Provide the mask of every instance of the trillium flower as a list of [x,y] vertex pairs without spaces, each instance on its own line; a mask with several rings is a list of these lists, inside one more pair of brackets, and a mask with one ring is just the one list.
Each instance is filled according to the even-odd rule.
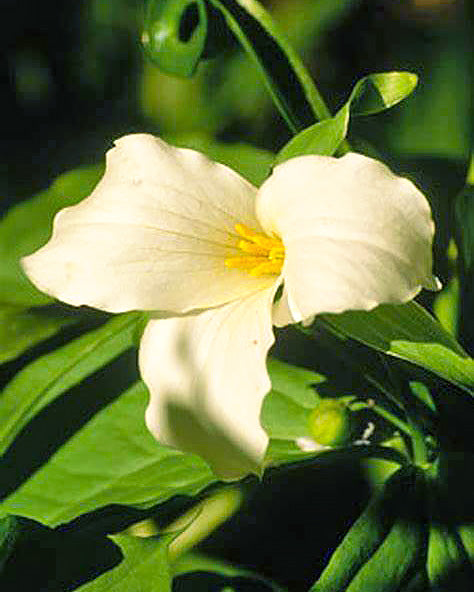
[[320,313],[337,313],[350,309],[369,310],[382,303],[403,303],[413,298],[423,287],[434,289],[438,286],[431,272],[432,260],[431,249],[434,227],[426,197],[409,181],[395,175],[382,163],[352,152],[340,158],[311,155],[297,157],[278,165],[259,190],[226,166],[211,161],[196,151],[172,147],[151,135],[139,134],[121,138],[107,155],[106,173],[89,198],[56,214],[51,240],[42,248],[22,261],[29,279],[41,290],[71,305],[87,305],[114,313],[135,310],[152,312],[140,343],[139,362],[141,374],[151,394],[145,422],[159,442],[202,455],[222,478],[233,478],[261,468],[268,439],[259,422],[261,403],[271,386],[266,367],[266,355],[274,340],[273,327],[307,320]]

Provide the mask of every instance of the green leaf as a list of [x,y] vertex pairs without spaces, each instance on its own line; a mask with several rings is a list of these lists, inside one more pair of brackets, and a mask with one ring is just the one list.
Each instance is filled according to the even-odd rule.
[[326,381],[326,377],[312,370],[295,366],[272,357],[267,358],[267,369],[269,373],[272,385],[272,389],[290,398],[300,406],[311,409],[315,407],[319,399],[319,395],[314,388],[319,384]]
[[398,592],[400,587],[419,565],[426,542],[426,531],[415,510],[408,518],[398,519],[381,545],[377,550],[374,555],[359,571],[346,589],[349,592]]
[[309,417],[320,398],[313,387],[326,379],[323,376],[312,371],[288,364],[270,357],[267,361],[267,367],[272,383],[272,391],[265,397],[260,417],[262,425],[271,439],[294,440],[299,437],[311,437],[308,425]]
[[114,317],[101,327],[78,338],[58,349],[35,360],[18,373],[5,388],[0,398],[0,451],[3,453],[20,431],[31,419],[37,413],[58,396],[107,363],[134,344],[135,331],[141,317],[135,313]]
[[26,350],[57,333],[62,328],[74,322],[74,318],[66,315],[64,311],[60,311],[49,308],[39,308],[29,309],[8,305],[0,305],[0,364],[4,363],[15,358]]
[[465,550],[472,564],[474,564],[474,520],[469,524],[462,524],[457,527],[458,533]]
[[414,89],[417,83],[417,75],[407,72],[387,72],[368,75],[357,82],[347,101],[334,117],[328,118],[305,129],[289,141],[278,154],[274,164],[278,164],[292,157],[305,154],[310,154],[333,155],[347,135],[350,117],[352,115],[367,115],[376,113],[391,107],[407,97]]
[[421,500],[424,489],[424,480],[422,474],[413,467],[404,467],[391,476],[382,489],[372,500],[366,510],[354,524],[332,556],[328,565],[312,588],[310,592],[341,592],[345,590],[352,592],[386,592],[399,590],[400,585],[423,551],[426,534],[426,525],[419,513]]
[[474,574],[470,561],[459,536],[453,528],[446,524],[434,522],[430,523],[427,562],[427,569],[429,580],[435,590],[443,590],[448,586],[455,590],[468,589],[469,584],[473,582]]
[[148,392],[142,383],[138,383],[97,414],[53,455],[49,462],[42,467],[3,503],[3,511],[29,517],[51,526],[72,520],[78,516],[109,504],[122,504],[145,508],[164,501],[177,494],[193,495],[216,479],[207,465],[199,457],[181,452],[158,444],[147,430],[143,419],[148,399]]
[[122,551],[124,558],[119,565],[106,572],[94,580],[78,588],[78,592],[171,592],[171,576],[167,556],[167,548],[174,535],[166,535],[158,539],[154,537],[142,538],[125,535],[115,535],[109,537],[119,546]]
[[377,113],[387,109],[397,104],[411,94],[417,85],[417,77],[415,73],[391,71],[393,72],[377,73],[371,74],[363,78],[357,82],[349,98],[350,108],[353,115],[367,115]]
[[469,539],[473,532],[472,505],[472,488],[474,469],[472,454],[465,451],[454,452],[442,450],[430,470],[431,478],[428,483],[428,494],[430,525],[426,567],[429,580],[435,591],[440,592],[447,589],[458,590],[469,589],[474,579],[474,568],[472,562],[473,546]]
[[[292,131],[296,132],[311,124],[317,118],[323,119],[330,115],[312,80],[296,52],[280,32],[269,15],[259,3],[254,0],[210,0],[210,5],[222,15],[229,29],[236,37],[262,74],[265,83],[276,105]],[[202,1],[193,3],[188,0],[172,0],[166,3],[155,0],[149,3],[149,16],[145,37],[146,45],[152,44],[153,59],[175,71],[192,73],[203,50],[202,36],[208,23],[204,25],[205,14],[202,8]],[[192,32],[188,39],[190,44],[189,53],[185,47],[187,34],[179,36],[180,26]],[[187,20],[189,26],[185,26],[183,19]],[[159,20],[166,14],[165,21]],[[195,3],[194,9],[188,7]]]
[[325,314],[320,317],[325,325],[339,333],[357,340],[373,348],[416,364],[463,388],[472,394],[474,389],[474,360],[467,355],[455,339],[418,304],[413,301],[402,305],[382,305],[371,311],[350,311],[339,314]]
[[89,194],[93,187],[98,181],[103,171],[103,166],[91,166],[74,170],[64,174],[57,178],[48,190],[43,191],[32,198],[10,209],[4,218],[0,220],[0,284],[2,288],[1,303],[24,307],[39,306],[50,303],[53,299],[37,290],[28,280],[21,269],[20,264],[21,257],[31,253],[44,244],[51,234],[52,222],[55,213],[62,208],[76,203]]
[[293,157],[308,154],[333,155],[347,134],[349,119],[349,108],[343,107],[334,117],[326,119],[307,128],[293,138],[281,149],[276,158],[275,166]]
[[[268,358],[267,364],[273,388],[264,399],[260,420],[270,438],[265,457],[267,465],[273,465],[303,460],[316,454],[321,457],[324,452],[300,448],[303,442],[296,442],[300,439],[314,439],[310,427],[311,415],[321,398],[339,399],[346,403],[355,398],[363,400],[369,397],[378,399],[382,393],[391,392],[393,379],[378,362],[378,354],[352,341],[340,338],[319,326],[316,334],[312,335],[313,329],[305,329],[304,333],[290,329],[299,340],[293,343],[294,349],[304,351],[310,349],[320,373],[286,364],[274,358]],[[360,439],[366,426],[366,418],[362,424],[359,412],[355,411],[351,416],[351,433],[349,437],[355,440]],[[380,404],[371,409],[387,418]],[[394,409],[388,416],[393,419]],[[366,450],[371,457],[372,448]],[[347,451],[338,447],[333,450]],[[377,373],[377,368],[385,371]],[[400,425],[396,422],[396,427],[400,430]]]

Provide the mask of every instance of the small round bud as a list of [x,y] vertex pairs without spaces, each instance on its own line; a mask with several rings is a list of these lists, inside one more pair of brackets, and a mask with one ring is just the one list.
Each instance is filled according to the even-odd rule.
[[320,444],[326,446],[334,446],[344,444],[350,440],[351,436],[351,423],[350,412],[345,404],[337,400],[331,399],[325,399],[320,401],[310,414],[309,419],[309,429],[314,440]]

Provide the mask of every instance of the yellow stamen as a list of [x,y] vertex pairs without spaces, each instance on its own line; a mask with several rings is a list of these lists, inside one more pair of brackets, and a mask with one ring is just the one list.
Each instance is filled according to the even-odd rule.
[[241,269],[256,277],[269,274],[274,275],[278,275],[281,271],[285,255],[285,250],[282,242],[279,238],[267,236],[261,233],[257,233],[246,226],[242,224],[235,224],[235,230],[244,240],[239,240],[236,247],[245,254],[225,258],[225,266],[232,269]]

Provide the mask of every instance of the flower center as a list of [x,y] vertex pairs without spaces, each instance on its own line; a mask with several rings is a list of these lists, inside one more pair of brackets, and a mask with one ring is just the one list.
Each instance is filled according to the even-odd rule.
[[245,271],[256,278],[267,274],[278,275],[281,271],[285,255],[285,250],[282,242],[279,238],[269,237],[263,234],[255,232],[243,224],[235,224],[235,231],[243,238],[238,241],[237,247],[242,251],[243,255],[232,256],[225,259],[225,266],[232,269],[240,269]]

